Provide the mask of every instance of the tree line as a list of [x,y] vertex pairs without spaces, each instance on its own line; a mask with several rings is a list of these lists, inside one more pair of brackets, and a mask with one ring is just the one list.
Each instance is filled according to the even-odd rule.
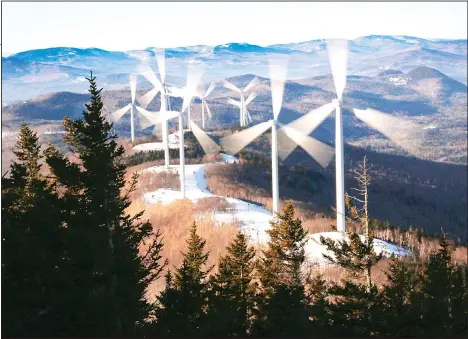
[[[378,287],[372,280],[372,270],[382,257],[373,251],[373,236],[367,213],[367,176],[365,161],[360,169],[360,206],[349,197],[347,201],[352,217],[363,224],[364,238],[353,232],[348,233],[349,241],[335,242],[322,237],[321,241],[329,251],[328,259],[345,270],[348,276],[341,281],[332,281],[312,270],[304,270],[308,235],[290,203],[271,223],[268,245],[259,253],[249,246],[247,236],[240,231],[227,249],[227,254],[218,259],[217,269],[207,266],[209,256],[205,242],[197,233],[196,222],[191,225],[182,264],[173,268],[161,255],[165,243],[156,227],[142,218],[143,212],[133,215],[125,213],[139,176],[134,175],[129,184],[125,180],[124,150],[117,145],[112,126],[101,114],[103,103],[93,74],[89,77],[91,98],[80,120],[64,119],[64,140],[74,157],[67,157],[50,144],[42,151],[36,134],[26,125],[22,125],[15,148],[16,161],[10,167],[9,175],[2,177],[2,328],[5,337],[29,336],[48,337],[73,336],[98,337],[247,337],[387,336],[392,337],[462,336],[467,334],[468,302],[467,267],[452,264],[450,243],[443,233],[440,239],[440,248],[423,263],[406,258],[394,258],[386,273],[387,283]],[[164,276],[166,286],[153,303],[148,301],[148,286]]]

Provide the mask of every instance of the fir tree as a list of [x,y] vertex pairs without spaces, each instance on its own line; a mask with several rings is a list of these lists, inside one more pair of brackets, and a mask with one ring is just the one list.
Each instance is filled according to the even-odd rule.
[[263,252],[263,257],[260,261],[258,267],[262,289],[260,308],[260,314],[255,325],[255,334],[263,335],[298,336],[306,334],[310,323],[308,310],[301,267],[305,259],[305,252],[304,247],[307,240],[307,233],[304,229],[300,219],[295,218],[295,212],[292,204],[288,203],[282,214],[278,214],[276,221],[271,222],[271,229],[267,231],[270,237],[267,250]]
[[[348,279],[330,289],[330,293],[338,300],[331,307],[335,329],[342,329],[345,333],[349,332],[359,335],[368,335],[375,334],[373,329],[375,324],[380,322],[377,315],[379,314],[377,298],[379,298],[378,292],[371,279],[372,268],[383,256],[375,254],[373,247],[373,233],[371,229],[368,207],[369,199],[368,190],[370,182],[370,174],[366,157],[361,161],[354,173],[359,186],[356,190],[360,198],[347,196],[346,202],[351,218],[360,223],[364,231],[364,240],[356,233],[349,231],[347,233],[349,240],[337,241],[327,238],[321,237],[321,242],[332,255],[324,255],[329,261],[345,269],[351,279],[365,279],[366,283],[362,284]],[[353,204],[353,200],[361,204],[360,208]],[[352,324],[352,327],[345,327]]]
[[253,284],[255,250],[247,245],[247,238],[243,233],[239,232],[234,240],[228,248],[228,254],[219,259],[219,268],[218,273],[212,278],[213,291],[212,300],[210,303],[210,334],[233,336],[245,336],[249,331],[254,311],[255,295],[255,289],[256,285]]
[[[138,325],[148,315],[149,309],[144,297],[148,285],[158,277],[164,265],[161,261],[160,253],[162,246],[160,233],[154,234],[152,224],[141,221],[142,212],[132,217],[124,212],[130,204],[130,194],[135,188],[137,176],[133,177],[130,187],[125,191],[125,166],[122,162],[123,148],[118,146],[115,140],[117,136],[112,132],[112,126],[101,114],[103,103],[93,75],[87,79],[90,83],[91,102],[84,107],[83,118],[75,121],[65,118],[64,127],[66,132],[64,139],[79,163],[72,163],[51,146],[47,152],[47,161],[55,177],[55,181],[64,190],[63,199],[66,203],[67,213],[65,219],[68,237],[67,245],[70,264],[70,296],[62,324],[67,327],[67,334],[84,335],[129,335],[135,333]],[[139,250],[144,243],[149,250],[140,257]]]
[[382,294],[383,321],[381,325],[382,334],[385,335],[399,337],[412,337],[418,335],[419,316],[420,304],[421,300],[419,291],[420,289],[420,283],[413,263],[399,259],[395,259],[390,265],[386,274],[389,284],[384,287]]
[[180,267],[176,270],[173,284],[171,276],[166,276],[166,289],[163,294],[163,298],[159,298],[159,302],[156,306],[155,314],[157,318],[151,332],[165,336],[176,336],[180,337],[205,335],[207,332],[207,317],[208,297],[209,289],[207,275],[212,268],[203,269],[208,260],[209,254],[204,252],[206,241],[197,235],[197,226],[194,221],[190,228],[189,237],[187,241],[188,249],[187,253],[183,254],[183,261]]
[[3,294],[2,304],[4,312],[2,317],[3,333],[7,335],[57,335],[55,324],[64,295],[67,292],[63,285],[65,274],[64,231],[61,220],[61,205],[52,185],[41,173],[41,162],[43,158],[37,136],[27,125],[23,124],[19,132],[18,139],[14,150],[17,160],[11,165],[9,178],[2,177],[2,287],[7,293]]
[[430,336],[457,335],[462,333],[466,333],[466,318],[467,310],[466,305],[461,307],[460,302],[466,301],[466,281],[458,268],[451,263],[451,249],[446,234],[443,232],[439,242],[439,247],[438,251],[430,255],[427,265],[421,277],[422,284],[421,289],[423,297],[421,308],[422,317],[421,322],[421,328],[424,330],[423,335]]

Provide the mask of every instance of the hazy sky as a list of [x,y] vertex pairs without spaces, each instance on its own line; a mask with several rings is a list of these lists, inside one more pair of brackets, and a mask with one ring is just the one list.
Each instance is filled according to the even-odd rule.
[[227,3],[89,3],[49,3],[4,3],[2,16],[3,52],[14,53],[25,50],[58,46],[95,47],[111,50],[142,49],[148,47],[172,47],[204,44],[215,45],[230,42],[246,42],[263,46],[278,43],[298,42],[321,38],[347,38],[352,39],[369,34],[396,35],[410,35],[425,38],[467,38],[467,2],[453,3],[407,3],[403,2],[385,3],[251,3],[247,2]]

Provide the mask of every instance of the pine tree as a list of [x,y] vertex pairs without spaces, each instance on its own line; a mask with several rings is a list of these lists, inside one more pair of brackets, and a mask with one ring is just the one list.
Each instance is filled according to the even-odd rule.
[[[73,155],[78,159],[79,163],[72,163],[51,146],[47,151],[47,161],[54,175],[56,184],[62,188],[67,210],[65,220],[67,227],[67,248],[70,264],[69,276],[71,284],[67,310],[63,312],[64,318],[61,323],[66,329],[66,334],[81,335],[129,335],[135,333],[139,324],[148,314],[150,309],[144,298],[148,285],[158,277],[164,265],[161,261],[160,253],[162,244],[159,232],[154,233],[152,225],[148,222],[141,221],[142,212],[130,217],[125,211],[130,204],[130,194],[135,189],[137,174],[133,177],[130,187],[125,191],[125,166],[122,162],[123,148],[118,146],[115,140],[117,136],[112,131],[112,126],[101,114],[103,103],[92,72],[88,79],[90,86],[91,102],[85,106],[82,119],[74,120],[65,117],[64,126],[66,132],[64,139]],[[139,255],[140,246],[145,243],[148,249],[144,255]]]
[[311,332],[319,336],[330,335],[332,334],[332,329],[329,325],[329,301],[327,300],[329,293],[329,284],[325,280],[323,276],[319,274],[313,277],[308,277],[306,284],[307,288],[307,299],[309,300],[310,306]]
[[382,303],[383,313],[382,334],[385,335],[399,337],[412,337],[417,336],[420,332],[418,328],[419,324],[419,311],[421,306],[420,283],[413,263],[399,259],[394,259],[390,265],[386,274],[389,284],[384,286],[382,294]]
[[[378,317],[378,290],[372,282],[371,275],[372,267],[383,257],[374,253],[373,244],[374,239],[369,216],[368,205],[369,199],[368,190],[370,182],[370,174],[366,157],[361,161],[354,172],[359,186],[356,190],[360,198],[347,196],[346,202],[351,218],[360,223],[364,231],[364,242],[357,233],[349,231],[347,233],[349,240],[337,241],[327,238],[321,237],[321,242],[332,255],[324,255],[329,261],[345,269],[351,279],[365,279],[366,283],[362,284],[348,279],[330,289],[330,293],[336,298],[337,302],[331,307],[336,329],[340,328],[346,333],[350,332],[359,335],[374,335],[375,328],[380,321]],[[353,200],[361,204],[360,208],[353,204]]]
[[51,184],[41,173],[41,162],[43,158],[37,136],[27,125],[23,124],[19,132],[18,139],[14,150],[17,160],[11,165],[9,178],[2,176],[2,287],[5,292],[2,299],[3,312],[2,321],[4,335],[57,335],[55,324],[60,305],[66,292],[63,287],[64,271],[64,230],[62,226],[60,201]]
[[234,240],[228,248],[228,254],[219,259],[219,269],[217,274],[213,277],[211,282],[213,287],[212,296],[212,300],[210,303],[210,334],[215,335],[238,336],[243,336],[247,335],[250,328],[254,311],[255,295],[255,289],[256,285],[253,284],[255,250],[247,245],[247,238],[243,233],[239,232]]
[[439,243],[439,247],[438,251],[430,255],[427,265],[421,277],[423,298],[421,308],[422,317],[421,322],[421,327],[424,331],[423,334],[427,336],[458,335],[456,334],[466,333],[466,318],[467,310],[466,306],[461,306],[460,301],[466,300],[466,281],[459,269],[451,263],[451,251],[449,242],[445,233],[442,233]]
[[288,203],[282,214],[278,214],[276,221],[271,222],[271,229],[267,231],[270,237],[267,250],[263,252],[263,257],[260,261],[258,267],[262,290],[259,317],[255,325],[255,334],[285,336],[296,336],[305,335],[310,324],[309,315],[301,267],[305,259],[305,252],[304,247],[307,240],[307,233],[304,229],[300,219],[295,218],[295,212],[292,204]]
[[166,289],[163,294],[163,297],[158,299],[158,303],[155,310],[156,320],[151,332],[159,335],[183,337],[192,336],[202,336],[206,334],[208,329],[207,318],[207,313],[209,288],[207,276],[212,267],[205,270],[203,268],[206,264],[208,260],[209,254],[204,252],[206,241],[197,235],[197,226],[194,221],[190,228],[189,237],[187,241],[188,249],[187,253],[183,254],[183,261],[180,267],[175,272],[174,282],[172,284],[172,277],[166,276]]

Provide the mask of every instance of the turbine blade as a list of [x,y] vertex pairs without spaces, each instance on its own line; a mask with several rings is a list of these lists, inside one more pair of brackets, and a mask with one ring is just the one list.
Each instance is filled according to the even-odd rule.
[[227,103],[234,105],[240,108],[241,106],[241,102],[239,101],[237,101],[231,98],[230,97],[227,101]]
[[140,125],[142,129],[145,129],[150,126],[157,124],[161,118],[161,112],[152,112],[148,111],[142,107],[136,106],[137,111],[145,118],[144,121],[140,121]]
[[138,66],[139,71],[153,86],[159,90],[161,90],[162,86],[160,81],[157,78],[153,70],[148,64],[144,63]]
[[136,103],[135,102],[136,92],[136,76],[132,74],[129,77],[131,93],[132,104]]
[[139,117],[139,122],[140,130],[144,130],[149,127],[153,125],[155,125],[143,115],[140,114]]
[[210,119],[211,117],[212,119],[212,114],[208,104],[206,101],[206,99],[204,102],[207,113]]
[[247,92],[254,88],[256,86],[260,83],[260,79],[259,81],[258,77],[254,77],[248,85],[244,88],[243,92]]
[[192,97],[196,95],[197,89],[204,72],[203,68],[199,65],[192,64],[189,67],[186,83],[185,92],[182,111],[183,111],[187,108],[191,101]]
[[165,50],[163,49],[161,50],[153,50],[155,54],[156,60],[158,65],[158,69],[160,77],[162,83],[165,83],[166,70],[165,67]]
[[271,86],[272,100],[272,104],[274,117],[276,120],[282,108],[284,89],[284,84],[286,79],[287,71],[288,59],[285,57],[276,57],[274,58],[270,57],[269,62],[270,80]]
[[205,94],[204,95],[205,98],[209,96],[214,89],[215,89],[216,85],[214,82],[211,82]]
[[[301,117],[290,123],[286,125],[289,128],[291,128],[307,136],[315,130],[333,111],[336,107],[335,103],[330,103],[319,107],[307,113]],[[285,159],[293,152],[297,145],[293,142],[290,142],[289,138],[281,138],[281,143],[283,158]],[[279,133],[278,138],[280,139]]]
[[192,120],[190,120],[190,125],[193,133],[195,137],[196,137],[206,154],[215,154],[219,152],[219,147],[196,123]]
[[223,85],[224,87],[232,90],[240,94],[241,93],[243,92],[237,87],[231,83],[229,81],[225,80]]
[[353,110],[357,118],[361,120],[371,127],[387,137],[398,145],[412,154],[417,154],[418,150],[423,140],[424,134],[423,130],[421,126],[406,119],[392,116],[390,115],[373,109],[367,108],[366,110],[354,109]]
[[256,98],[256,93],[252,92],[249,96],[245,102],[245,105],[247,105],[251,102]]
[[252,119],[249,111],[245,108],[246,117],[247,119],[247,123],[251,123],[252,121]]
[[220,142],[223,150],[229,154],[233,155],[237,153],[246,146],[266,131],[272,126],[272,121],[271,121],[261,123],[249,128],[228,136],[222,138]]
[[[287,136],[293,141],[300,146],[313,158],[323,167],[326,168],[333,158],[334,154],[334,148],[324,143],[302,133],[287,126],[283,126],[284,131]],[[283,158],[284,154],[279,150],[280,157],[284,160],[286,157]]]
[[130,110],[131,106],[131,104],[129,104],[124,107],[112,113],[111,112],[110,119],[111,121],[116,122],[120,120],[123,116],[126,113]]
[[348,41],[343,39],[331,39],[327,41],[327,47],[330,65],[331,69],[336,92],[339,100],[341,100],[343,95],[344,90],[346,85],[347,77],[348,55]]
[[138,100],[142,107],[146,108],[154,98],[157,94],[159,91],[156,87],[154,88],[142,96],[139,97]]

